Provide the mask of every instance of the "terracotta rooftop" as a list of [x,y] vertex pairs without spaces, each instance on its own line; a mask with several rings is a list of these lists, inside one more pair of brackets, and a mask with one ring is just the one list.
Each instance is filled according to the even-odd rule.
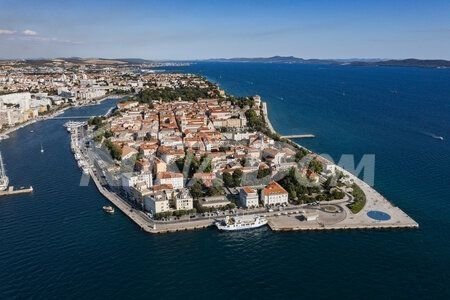
[[277,182],[273,181],[272,180],[264,189],[264,195],[268,195],[283,194],[287,194],[287,191],[280,185]]
[[254,189],[247,186],[246,186],[241,189],[247,194],[256,193],[256,189],[255,191]]

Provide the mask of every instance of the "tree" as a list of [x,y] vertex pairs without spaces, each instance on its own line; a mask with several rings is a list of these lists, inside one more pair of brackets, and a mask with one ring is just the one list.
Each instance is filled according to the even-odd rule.
[[270,175],[270,169],[268,168],[259,168],[257,174],[257,178],[260,179]]
[[336,189],[332,192],[331,196],[332,194],[333,199],[335,199],[339,200],[344,198],[345,194],[343,191]]
[[94,117],[89,119],[88,121],[88,125],[94,126],[98,126],[102,124],[103,118],[101,117],[96,116]]
[[111,157],[114,159],[119,160],[121,160],[122,152],[121,148],[117,145],[113,143],[108,139],[105,142],[105,146],[109,149]]
[[105,138],[109,138],[113,136],[114,135],[112,131],[110,130],[108,130],[104,132],[104,134]]
[[212,186],[208,188],[207,187],[206,194],[208,196],[219,196],[223,194],[223,192],[222,188],[216,186]]
[[178,168],[180,171],[181,172],[183,171],[184,167],[185,157],[181,157],[181,158],[176,159],[175,163]]
[[250,109],[245,112],[245,113],[248,123],[248,125],[251,129],[260,131],[265,128],[265,124],[263,119],[262,116],[258,116],[254,110]]
[[196,180],[194,184],[192,185],[190,190],[191,194],[194,199],[197,199],[203,196],[203,190],[202,183],[200,181]]
[[122,152],[122,151],[117,145],[113,144],[110,150],[110,153],[112,158],[117,160],[121,160]]
[[230,203],[226,205],[225,208],[228,209],[233,209],[237,206],[233,203]]
[[302,160],[308,153],[308,151],[306,149],[302,148],[301,149],[297,151],[295,157],[295,161],[298,162]]
[[237,186],[241,186],[242,177],[243,175],[243,171],[241,169],[237,169],[233,172],[232,179],[233,177],[233,182],[235,187]]
[[234,187],[234,181],[232,176],[233,175],[228,172],[223,172],[223,181],[225,186],[228,187]]
[[308,168],[314,172],[317,173],[321,173],[323,171],[323,167],[321,163],[316,159],[314,159],[310,161]]

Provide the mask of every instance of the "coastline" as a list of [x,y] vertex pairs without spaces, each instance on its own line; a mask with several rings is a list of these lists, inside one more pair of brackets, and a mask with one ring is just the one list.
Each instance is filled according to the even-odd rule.
[[[362,180],[350,172],[337,165],[336,166],[337,170],[341,171],[345,175],[349,176],[349,178],[361,188],[366,196],[366,203],[361,211],[353,215],[352,219],[347,218],[342,224],[325,227],[323,224],[318,227],[309,228],[295,227],[280,227],[276,225],[269,224],[273,230],[279,231],[300,230],[333,229],[354,229],[377,228],[418,228],[420,225],[399,208],[395,206],[377,191]],[[367,215],[368,211],[389,211],[392,221],[381,223],[370,219]],[[271,123],[268,115],[267,104],[263,101],[263,114],[269,129],[274,134],[278,134]],[[315,154],[324,160],[329,161],[325,158],[289,138],[284,138],[287,140],[301,148],[305,149],[310,152]],[[347,212],[352,214],[348,208],[344,204],[344,208]]]
[[92,101],[97,101],[94,103],[82,104],[78,106],[67,105],[63,107],[57,109],[49,114],[43,115],[36,118],[14,126],[9,128],[2,132],[0,132],[0,140],[8,139],[10,134],[20,129],[37,122],[46,120],[51,119],[60,115],[64,113],[68,109],[78,107],[83,107],[97,105],[104,101],[108,99],[118,99],[123,98],[129,95],[119,95],[113,94],[111,95],[102,97],[98,99]]

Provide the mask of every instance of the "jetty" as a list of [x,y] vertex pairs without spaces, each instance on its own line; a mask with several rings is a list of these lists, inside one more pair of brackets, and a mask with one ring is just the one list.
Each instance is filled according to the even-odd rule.
[[315,135],[311,134],[294,134],[292,135],[284,135],[280,137],[283,138],[290,139],[293,138],[315,138]]
[[16,189],[15,190],[13,186],[9,186],[7,190],[3,191],[0,191],[0,196],[15,195],[20,194],[24,194],[33,192],[33,187],[31,186],[28,188],[24,188]]

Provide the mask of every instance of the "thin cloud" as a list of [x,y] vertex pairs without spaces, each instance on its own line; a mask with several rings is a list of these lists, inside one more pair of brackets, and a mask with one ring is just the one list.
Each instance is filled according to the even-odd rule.
[[22,31],[22,34],[29,36],[36,36],[37,34],[37,32],[29,29],[25,29],[27,30]]
[[82,44],[82,42],[68,40],[66,39],[62,39],[54,37],[43,36],[39,34],[35,31],[30,29],[26,29],[22,31],[11,30],[7,29],[0,29],[0,36],[4,36],[9,40],[18,40],[34,42],[58,43],[63,44],[74,44],[72,45]]
[[0,35],[11,35],[16,33],[16,31],[5,29],[0,29]]
[[78,44],[82,44],[82,42],[74,41],[65,39],[61,39],[53,37],[37,36],[23,36],[18,38],[29,41],[47,42],[51,43],[50,42],[66,44],[74,44],[74,45]]

